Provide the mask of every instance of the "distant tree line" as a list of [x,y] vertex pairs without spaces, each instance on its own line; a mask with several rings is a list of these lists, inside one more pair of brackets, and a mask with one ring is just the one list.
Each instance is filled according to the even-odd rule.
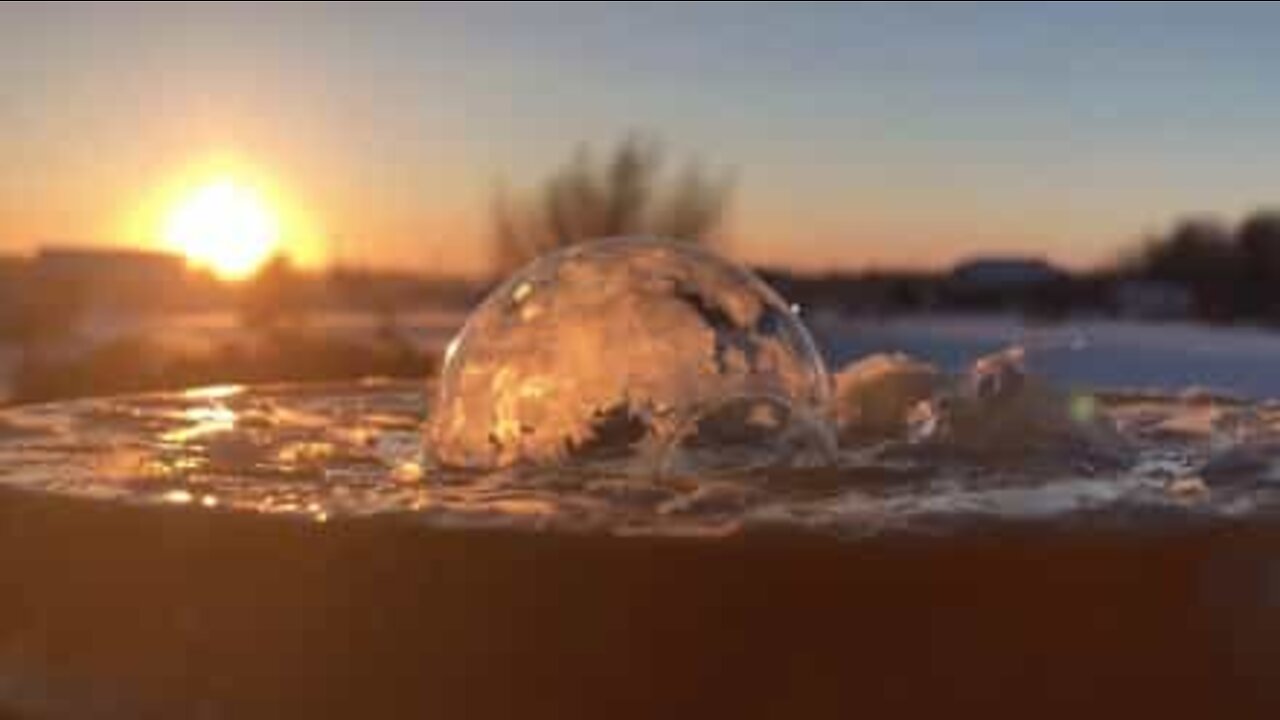
[[1209,320],[1248,319],[1280,322],[1280,209],[1254,212],[1233,228],[1215,219],[1196,218],[1179,221],[1166,233],[1149,237],[1119,263],[1118,273],[1121,277],[1166,282],[1184,287],[1191,293],[1196,315]]
[[958,273],[872,272],[805,275],[778,269],[764,269],[763,274],[785,297],[807,307],[825,307],[853,313],[884,314],[920,312],[1017,312],[1034,319],[1055,321],[1078,313],[1163,319],[1191,317],[1212,322],[1243,321],[1280,325],[1280,211],[1258,210],[1234,225],[1208,218],[1188,218],[1175,223],[1168,231],[1147,236],[1128,249],[1116,262],[1090,271],[1067,273],[1035,282],[987,285],[964,282]]
[[873,270],[861,272],[847,271],[818,274],[799,273],[781,268],[758,268],[759,275],[784,297],[809,312],[823,310],[852,315],[881,316],[922,313],[1015,313],[1036,321],[1057,321],[1079,312],[1097,315],[1117,315],[1121,310],[1116,306],[1112,277],[1092,274],[1068,275],[1027,284],[983,287],[958,283],[953,273]]

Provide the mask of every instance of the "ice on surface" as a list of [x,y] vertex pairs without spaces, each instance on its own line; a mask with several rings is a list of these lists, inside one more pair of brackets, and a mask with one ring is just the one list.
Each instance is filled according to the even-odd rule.
[[[432,526],[586,530],[619,534],[725,535],[754,529],[802,528],[853,538],[915,527],[930,532],[991,520],[1082,521],[1092,530],[1103,516],[1123,522],[1274,519],[1280,512],[1280,408],[1272,376],[1255,400],[1222,379],[1242,367],[1273,373],[1280,340],[1259,338],[1231,364],[1200,366],[1204,357],[1181,347],[1235,349],[1220,329],[1158,329],[1124,326],[1088,326],[1088,342],[1055,343],[990,333],[987,322],[926,318],[851,325],[844,334],[860,344],[832,354],[864,357],[839,373],[828,415],[825,385],[813,381],[810,348],[798,322],[768,290],[742,293],[741,273],[682,245],[667,254],[631,240],[634,247],[529,273],[527,289],[509,283],[484,319],[502,332],[455,345],[452,372],[471,366],[472,396],[449,396],[487,428],[483,434],[454,437],[454,451],[497,463],[500,449],[515,453],[514,467],[493,465],[479,472],[444,466],[422,439],[423,416],[440,420],[421,384],[392,381],[212,389],[4,408],[0,413],[0,489],[62,494],[104,501],[176,506],[179,512],[282,514],[331,524],[353,516],[408,515]],[[496,385],[499,357],[518,358],[526,376],[557,361],[592,379],[590,388],[562,383],[589,414],[573,416],[578,405],[545,407],[513,390],[511,371]],[[488,434],[501,417],[521,422],[535,410],[557,421],[566,434],[494,443]],[[816,471],[795,467],[833,416],[845,446]],[[535,323],[538,314],[563,311],[579,319],[573,333]],[[485,414],[486,403],[500,397],[517,404],[509,415]],[[932,343],[954,343],[946,353],[903,340],[905,329]],[[784,358],[763,370],[730,357]],[[625,391],[633,380],[655,390],[646,399]],[[633,276],[633,251],[656,270]],[[653,463],[687,472],[635,473]],[[1178,374],[1160,373],[1152,345]],[[1144,348],[1132,353],[1120,341],[1131,337]],[[705,472],[723,459],[731,473]],[[604,460],[580,464],[555,462],[579,457]],[[788,460],[761,468],[758,459]],[[607,405],[620,392],[627,404]]]
[[968,455],[995,462],[1040,463],[1096,468],[1125,466],[1131,462],[1130,449],[1107,415],[1100,412],[1096,398],[1092,394],[1067,392],[1051,385],[1028,370],[1026,349],[1016,346],[979,358],[949,391],[935,399],[916,428],[917,436],[954,454]]
[[867,438],[891,437],[905,433],[913,409],[920,403],[930,400],[943,388],[944,376],[935,366],[901,353],[877,353],[850,364],[836,374],[835,411],[841,442],[848,443]]
[[[854,538],[913,528],[931,533],[994,520],[1072,522],[1077,516],[1093,529],[1102,516],[1122,523],[1275,517],[1280,511],[1280,444],[1280,404],[1213,399],[1216,415],[1229,427],[1246,419],[1251,428],[1239,445],[1222,448],[1208,422],[1195,433],[1169,433],[1160,429],[1177,417],[1200,413],[1207,399],[1168,394],[1097,391],[1093,413],[1112,421],[1134,455],[1126,467],[1077,466],[1079,441],[1057,434],[1025,457],[958,452],[946,444],[947,436],[854,444],[841,451],[828,467],[812,470],[789,466],[659,477],[629,473],[628,462],[504,468],[480,472],[437,467],[422,462],[419,424],[428,407],[419,383],[387,382],[254,387],[224,398],[168,394],[86,399],[48,405],[17,406],[0,410],[0,422],[25,428],[21,435],[0,435],[0,491],[30,491],[116,502],[169,506],[187,512],[271,514],[329,523],[352,517],[410,517],[434,527],[511,528],[716,537],[754,529],[800,529]],[[956,375],[939,394],[949,396],[976,384],[969,375]],[[210,417],[235,418],[222,429],[198,433]]]
[[432,416],[426,430],[426,445],[435,460],[445,466],[486,469],[522,464],[550,464],[583,457],[630,458],[649,469],[738,459],[748,463],[785,460],[797,453],[830,445],[830,378],[808,332],[786,303],[750,272],[689,244],[650,238],[620,238],[579,245],[542,258],[509,279],[475,310],[447,352]]
[[1124,440],[1090,394],[1062,392],[1028,370],[1026,349],[1016,346],[977,359],[967,371],[949,379],[932,365],[903,354],[877,354],[851,364],[837,374],[836,409],[841,441],[850,444],[874,438],[906,440],[917,447],[986,462],[1032,464],[1040,463],[1113,467],[1126,463],[1128,455]]

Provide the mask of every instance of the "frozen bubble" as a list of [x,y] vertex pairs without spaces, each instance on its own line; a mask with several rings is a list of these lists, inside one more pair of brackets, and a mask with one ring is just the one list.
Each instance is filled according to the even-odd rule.
[[492,293],[473,313],[448,350],[426,436],[427,453],[442,465],[483,469],[522,464],[548,464],[587,459],[625,460],[628,467],[662,471],[776,464],[831,451],[830,380],[811,337],[789,306],[753,274],[688,243],[646,238],[620,238],[574,246],[533,262]]

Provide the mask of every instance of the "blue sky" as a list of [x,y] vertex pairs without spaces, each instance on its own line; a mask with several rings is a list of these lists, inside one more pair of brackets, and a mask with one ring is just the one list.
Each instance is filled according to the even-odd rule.
[[1185,214],[1216,214],[1228,220],[1280,199],[1280,100],[1273,69],[1280,66],[1280,7],[1247,3],[941,3],[820,4],[382,5],[0,5],[0,248],[19,250],[56,238],[126,244],[153,243],[147,223],[132,220],[150,191],[208,156],[233,155],[271,177],[310,220],[306,233],[347,239],[332,252],[371,263],[468,270],[483,265],[486,201],[498,177],[526,183],[548,170],[583,140],[605,145],[633,129],[663,137],[674,159],[695,156],[738,173],[729,247],[743,258],[804,266],[943,265],[970,253],[993,250],[1044,254],[1074,266],[1104,261],[1126,243]]

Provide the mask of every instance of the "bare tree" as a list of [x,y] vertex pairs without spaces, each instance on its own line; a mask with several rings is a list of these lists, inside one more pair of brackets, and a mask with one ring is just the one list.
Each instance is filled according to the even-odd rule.
[[505,186],[498,187],[492,207],[493,242],[495,269],[504,274],[549,251],[591,239],[641,234],[700,242],[712,242],[723,218],[732,184],[728,172],[709,173],[699,164],[691,161],[680,174],[670,178],[663,174],[663,158],[660,146],[651,140],[634,134],[624,139],[603,162],[597,163],[588,147],[581,146],[567,163],[534,189],[514,193]]

